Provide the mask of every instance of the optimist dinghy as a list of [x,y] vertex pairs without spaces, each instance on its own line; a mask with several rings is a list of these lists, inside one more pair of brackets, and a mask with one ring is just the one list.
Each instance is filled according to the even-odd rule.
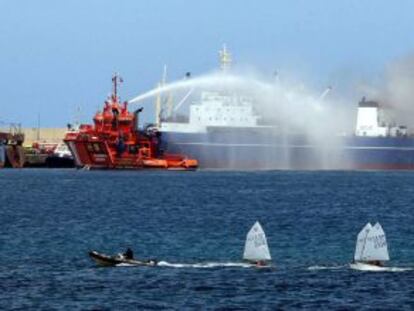
[[367,223],[357,236],[357,240],[355,252],[354,257],[354,262],[350,265],[352,269],[364,271],[388,271],[388,267],[384,267],[384,262],[389,260],[389,256],[385,234],[380,224],[376,223],[373,227],[370,223]]
[[123,254],[119,254],[114,256],[110,256],[96,252],[97,251],[91,251],[90,253],[89,251],[89,256],[95,261],[98,266],[105,266],[107,267],[120,265],[123,266],[155,266],[157,265],[157,261],[152,259],[144,261],[137,260],[133,259],[127,259]]
[[248,233],[246,237],[243,259],[247,261],[252,264],[256,265],[258,267],[270,267],[271,256],[269,250],[265,234],[259,222],[257,221],[253,226]]

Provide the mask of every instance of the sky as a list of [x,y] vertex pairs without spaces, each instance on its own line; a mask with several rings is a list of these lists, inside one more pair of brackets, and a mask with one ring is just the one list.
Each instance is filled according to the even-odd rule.
[[[3,14],[0,20],[0,75],[1,105],[0,122],[16,122],[25,127],[36,127],[40,121],[40,127],[63,127],[77,116],[84,122],[91,122],[93,115],[102,105],[111,89],[111,75],[118,71],[124,79],[120,92],[123,100],[127,100],[153,88],[160,80],[164,64],[168,66],[168,80],[181,79],[188,70],[196,76],[218,68],[218,51],[225,42],[232,53],[236,65],[250,66],[264,75],[270,75],[276,70],[296,75],[318,89],[330,84],[340,92],[349,92],[351,101],[363,96],[355,86],[357,81],[377,81],[389,64],[412,53],[414,49],[414,2],[407,0],[386,1],[382,0],[285,0],[230,0],[226,1],[154,0],[149,1],[127,0],[76,0],[66,1],[44,0],[0,0],[0,8]],[[144,120],[151,121],[154,106],[146,102]]]

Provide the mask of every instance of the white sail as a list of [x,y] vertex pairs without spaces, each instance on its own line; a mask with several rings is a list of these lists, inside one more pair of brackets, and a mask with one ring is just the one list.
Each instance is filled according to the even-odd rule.
[[366,240],[365,250],[363,254],[364,257],[363,260],[370,260],[387,261],[389,260],[389,256],[386,239],[385,234],[380,224],[377,222],[369,232]]
[[246,239],[243,257],[244,260],[253,261],[267,261],[271,260],[271,258],[266,238],[265,234],[259,222],[256,222],[247,234]]
[[365,248],[366,243],[366,239],[369,232],[372,228],[372,225],[369,223],[367,223],[364,227],[359,233],[357,237],[356,250],[355,248],[354,260],[356,261],[360,261],[362,260],[362,256]]
[[[366,236],[361,235],[361,242],[360,241],[360,235],[358,235],[358,239],[357,244],[355,256],[356,261],[389,261],[389,256],[385,234],[380,224],[376,223],[374,226],[366,230],[367,232]],[[360,234],[364,231],[365,227]],[[361,243],[361,246],[357,245],[360,244]],[[360,250],[360,252],[356,252]]]

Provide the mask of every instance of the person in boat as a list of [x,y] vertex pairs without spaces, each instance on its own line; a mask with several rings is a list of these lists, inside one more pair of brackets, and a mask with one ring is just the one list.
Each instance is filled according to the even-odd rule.
[[384,265],[384,263],[378,260],[374,260],[372,261],[368,261],[365,263],[372,265],[380,267],[383,267]]
[[256,261],[255,265],[258,267],[263,267],[267,266],[267,263],[263,260],[258,260],[260,261]]
[[358,261],[352,260],[352,264],[362,263],[366,264],[380,267],[385,267],[384,262],[378,260],[364,261]]
[[125,259],[127,259],[132,260],[133,258],[133,253],[132,249],[128,247],[124,254],[123,255]]

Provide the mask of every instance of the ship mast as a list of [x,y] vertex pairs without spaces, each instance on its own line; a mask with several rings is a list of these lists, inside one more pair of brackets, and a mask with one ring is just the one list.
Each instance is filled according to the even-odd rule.
[[227,72],[230,69],[232,61],[231,55],[228,51],[225,44],[223,44],[223,48],[219,51],[220,63],[220,67],[223,72]]
[[167,73],[167,67],[168,66],[164,65],[163,73],[161,81],[159,82],[157,86],[159,90],[159,91],[156,97],[155,108],[155,124],[158,128],[161,124],[161,119],[162,101],[161,92],[160,90],[166,85]]
[[123,79],[119,76],[118,72],[117,74],[116,72],[112,78],[113,86],[113,99],[114,101],[118,101],[118,83],[122,83],[123,81]]

